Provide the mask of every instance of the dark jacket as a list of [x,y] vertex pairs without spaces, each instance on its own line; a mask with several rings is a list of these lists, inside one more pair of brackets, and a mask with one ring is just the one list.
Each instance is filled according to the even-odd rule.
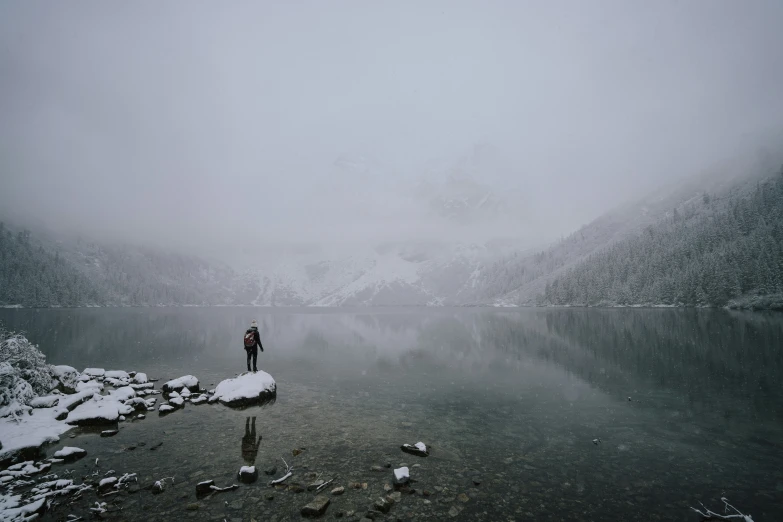
[[262,352],[264,351],[263,347],[261,343],[260,336],[258,329],[252,327],[245,332],[247,333],[254,332],[254,335],[256,343],[254,346],[250,347],[244,346],[244,340],[243,343],[243,347],[248,350],[259,348]]

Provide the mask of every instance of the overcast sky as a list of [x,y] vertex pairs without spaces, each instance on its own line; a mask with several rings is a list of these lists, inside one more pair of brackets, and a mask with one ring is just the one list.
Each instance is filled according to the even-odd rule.
[[[210,244],[229,249],[236,241],[411,235],[421,216],[392,190],[406,191],[431,165],[456,165],[480,144],[490,144],[504,160],[487,168],[485,181],[516,210],[507,220],[522,235],[557,235],[579,226],[626,199],[721,161],[783,122],[783,3],[779,0],[580,1],[197,2],[0,1],[0,204],[9,213],[34,215],[50,224],[128,239]],[[348,175],[333,166],[340,157],[361,158],[373,168]]]

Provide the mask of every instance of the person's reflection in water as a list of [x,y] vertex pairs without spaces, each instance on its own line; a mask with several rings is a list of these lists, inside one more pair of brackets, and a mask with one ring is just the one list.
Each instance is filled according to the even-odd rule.
[[258,438],[256,441],[256,417],[246,417],[245,433],[242,439],[241,449],[243,458],[247,465],[251,466],[254,465],[262,436],[258,434]]

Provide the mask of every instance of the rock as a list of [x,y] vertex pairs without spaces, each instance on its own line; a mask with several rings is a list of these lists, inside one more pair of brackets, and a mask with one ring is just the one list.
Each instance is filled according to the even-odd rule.
[[481,478],[477,476],[472,477],[472,481],[475,486],[479,486],[481,483]]
[[66,463],[72,462],[82,458],[87,455],[86,450],[80,448],[74,447],[70,447],[66,446],[60,450],[56,451],[53,456],[58,459],[62,459]]
[[62,365],[52,366],[52,373],[57,381],[57,389],[68,394],[72,394],[76,392],[76,387],[79,381],[79,372],[73,367]]
[[345,488],[343,486],[340,486],[335,488],[331,491],[332,496],[333,495],[341,495],[345,492]]
[[362,489],[362,484],[358,482],[353,482],[349,484],[349,488],[350,487],[354,489]]
[[464,493],[460,493],[457,497],[457,500],[464,503],[468,502],[470,500],[468,496]]
[[267,372],[259,371],[257,372],[245,372],[234,378],[225,380],[219,383],[215,389],[215,393],[209,398],[209,402],[219,402],[229,407],[240,408],[255,405],[262,405],[276,398],[276,384],[273,378]]
[[276,474],[277,472],[277,468],[276,466],[272,466],[272,467],[265,470],[264,473],[267,475],[272,476]]
[[162,493],[165,489],[165,482],[161,481],[156,481],[153,485],[151,490],[153,494],[158,494]]
[[58,410],[55,416],[55,420],[61,421],[66,419],[69,413],[69,411],[68,410],[63,408],[64,409]]
[[409,469],[406,467],[402,467],[400,468],[394,469],[394,486],[398,487],[408,483],[409,481]]
[[452,506],[449,510],[450,511],[448,513],[450,517],[455,517],[459,515],[460,511],[456,506]]
[[186,506],[186,510],[189,511],[198,511],[200,506],[199,505],[198,503],[191,503]]
[[51,408],[57,405],[61,397],[57,395],[49,395],[47,396],[37,397],[33,399],[29,402],[29,406],[33,408]]
[[387,483],[385,483],[383,487],[384,491],[388,492],[392,491],[393,487],[389,484]]
[[[93,399],[81,404],[68,414],[66,421],[69,424],[83,426],[114,425],[119,421],[120,411],[120,406],[124,406],[115,400],[107,397],[95,396]],[[100,397],[100,400],[94,400]]]
[[238,510],[242,509],[244,503],[242,499],[238,499],[233,501],[229,504],[229,508],[234,510]]
[[214,486],[214,480],[208,480],[200,482],[196,485],[196,496],[199,497],[208,494],[212,491],[211,487]]
[[290,491],[294,493],[301,493],[305,491],[305,489],[301,484],[297,483],[293,483],[293,484],[288,485],[288,491]]
[[198,379],[191,375],[185,375],[177,379],[173,379],[165,383],[161,386],[161,390],[165,393],[178,392],[185,388],[193,392],[198,392],[199,389],[198,384]]
[[119,430],[115,429],[111,429],[113,430],[103,430],[100,435],[102,437],[111,437],[119,433]]
[[133,494],[139,492],[141,488],[140,487],[138,484],[135,483],[128,486],[127,490],[129,494]]
[[382,518],[383,514],[383,513],[373,509],[369,509],[365,514],[366,518],[374,521],[374,520]]
[[240,468],[238,474],[238,478],[241,482],[246,483],[251,483],[255,482],[258,478],[258,472],[255,466],[244,466]]
[[264,498],[265,498],[265,500],[269,502],[273,500],[274,500],[274,494],[272,493],[267,493]]
[[139,385],[143,385],[148,384],[148,378],[146,374],[142,373],[138,372],[140,373],[135,373],[132,378],[132,382],[135,384]]
[[97,489],[98,493],[104,493],[112,489],[118,481],[117,477],[108,477],[101,480],[98,485]]
[[401,492],[397,491],[396,491],[389,494],[389,498],[395,502],[399,503],[401,500]]
[[330,502],[329,497],[322,495],[318,495],[309,503],[301,509],[301,516],[312,518],[322,516],[325,512]]
[[324,480],[320,479],[310,484],[308,484],[307,489],[308,491],[312,491],[317,489],[319,487],[324,483]]
[[303,449],[293,449],[292,452],[292,454],[294,457],[299,455],[305,450]]
[[376,501],[373,505],[374,509],[384,514],[388,513],[391,509],[393,502],[383,498]]
[[105,370],[100,368],[85,368],[85,370],[81,373],[91,378],[97,378],[95,377],[103,378],[105,374]]
[[136,418],[139,420],[142,420],[146,418],[147,417],[143,414],[138,414]]
[[593,439],[592,441],[594,445],[598,445],[601,441],[601,439],[599,438],[595,438],[597,439]]
[[384,468],[380,466],[376,465],[375,465],[371,467],[371,471],[378,472],[383,472],[384,470]]
[[170,405],[166,404],[161,404],[158,409],[159,411],[159,415],[162,416],[172,412],[176,410],[176,408]]
[[426,445],[422,442],[418,442],[413,445],[407,444],[403,444],[401,447],[402,451],[414,455],[425,457],[429,456],[429,452]]

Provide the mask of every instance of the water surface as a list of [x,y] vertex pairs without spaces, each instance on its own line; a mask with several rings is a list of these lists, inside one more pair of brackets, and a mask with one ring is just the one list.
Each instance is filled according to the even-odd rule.
[[[292,481],[307,485],[306,472],[335,480],[335,484],[366,482],[369,487],[333,498],[326,517],[354,509],[360,516],[391,481],[391,470],[371,471],[372,466],[409,464],[416,491],[394,506],[387,519],[538,520],[695,520],[688,508],[702,501],[717,511],[721,495],[759,522],[783,520],[783,316],[688,310],[534,310],[442,309],[306,310],[235,308],[3,310],[0,317],[7,327],[25,331],[54,364],[142,371],[163,379],[194,373],[206,388],[245,369],[242,334],[252,318],[258,319],[266,351],[259,356],[259,367],[273,375],[278,383],[277,401],[262,408],[237,411],[214,405],[189,406],[168,416],[123,423],[121,433],[110,440],[82,433],[66,443],[81,446],[117,472],[139,472],[142,486],[164,477],[174,477],[173,486],[159,496],[143,491],[116,499],[123,519],[136,520],[299,520],[299,510],[313,495],[270,489],[264,476],[257,483],[196,503],[194,483],[212,477],[220,486],[234,482],[237,469],[251,459],[261,470],[286,461],[297,468]],[[421,440],[432,446],[432,456],[423,459],[400,452],[399,445]],[[260,444],[248,452],[247,418],[254,417]],[[92,461],[73,466],[86,474]],[[291,450],[305,449],[295,458]]]

